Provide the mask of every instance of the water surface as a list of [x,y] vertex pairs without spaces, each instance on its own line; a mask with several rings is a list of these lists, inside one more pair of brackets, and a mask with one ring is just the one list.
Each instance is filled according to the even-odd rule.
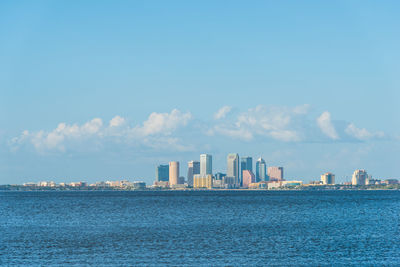
[[258,192],[254,191],[154,192],[0,192],[0,265],[94,265],[98,266],[113,265],[245,265],[400,265],[400,191],[394,191],[272,191]]

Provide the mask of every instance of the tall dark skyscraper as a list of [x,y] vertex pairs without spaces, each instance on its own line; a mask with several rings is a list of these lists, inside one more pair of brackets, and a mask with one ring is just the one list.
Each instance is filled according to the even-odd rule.
[[240,163],[241,169],[240,171],[241,175],[241,181],[243,181],[243,172],[244,170],[248,170],[252,172],[253,170],[252,161],[252,157],[245,157],[241,158],[241,165]]
[[188,184],[189,186],[193,186],[193,179],[194,175],[199,174],[200,174],[200,162],[196,161],[189,161],[188,164],[188,172],[187,176]]
[[156,181],[169,181],[169,165],[160,165],[156,167]]
[[265,160],[260,157],[257,161],[256,164],[256,180],[257,182],[261,181],[265,181],[269,180],[267,174],[266,169],[266,165]]

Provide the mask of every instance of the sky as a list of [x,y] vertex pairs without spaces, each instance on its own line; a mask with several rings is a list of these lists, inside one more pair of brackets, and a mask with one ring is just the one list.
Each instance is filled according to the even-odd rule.
[[90,182],[121,179],[140,180],[153,183],[156,165],[178,160],[182,177],[187,175],[187,161],[198,160],[201,153],[213,154],[213,172],[226,172],[226,157],[228,153],[237,153],[241,156],[264,157],[268,166],[284,166],[286,179],[318,180],[322,173],[329,171],[335,173],[337,182],[349,181],[354,169],[364,169],[375,178],[399,178],[400,155],[400,34],[400,2],[396,1],[0,1],[0,184],[16,184],[46,180],[58,182],[86,181]]

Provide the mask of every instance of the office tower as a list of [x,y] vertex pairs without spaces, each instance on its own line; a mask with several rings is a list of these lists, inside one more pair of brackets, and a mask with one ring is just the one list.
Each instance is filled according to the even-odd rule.
[[366,185],[366,182],[368,178],[368,175],[366,171],[364,170],[355,170],[352,177],[352,185]]
[[335,184],[335,175],[329,172],[326,173],[322,175],[321,176],[321,182],[326,185],[329,184]]
[[169,181],[169,165],[158,165],[156,168],[156,180],[157,182],[164,181]]
[[241,184],[239,172],[239,155],[235,153],[230,153],[232,154],[228,154],[227,159],[227,177],[231,177],[234,178],[234,183],[236,187],[240,187]]
[[253,171],[252,166],[252,157],[243,157],[242,159],[241,157],[241,162],[240,166],[241,172],[241,179],[243,182],[243,172],[244,170],[248,170]]
[[200,175],[204,177],[205,176],[209,174],[213,175],[212,174],[212,156],[208,154],[201,154],[200,157]]
[[243,186],[244,188],[248,188],[251,183],[255,183],[255,177],[252,171],[250,170],[244,170],[243,172],[242,170],[243,178]]
[[193,186],[193,179],[194,175],[199,174],[200,174],[200,162],[196,161],[189,161],[188,164],[188,176],[187,174],[188,184],[189,186]]
[[283,167],[278,167],[272,166],[274,167],[268,167],[268,172],[269,180],[273,181],[273,180],[277,181],[281,181],[284,180],[283,169]]
[[256,164],[256,180],[257,182],[262,181],[267,181],[269,180],[267,176],[266,169],[266,165],[265,160],[260,157],[257,161]]
[[169,185],[171,186],[176,185],[178,184],[179,174],[179,162],[175,161],[171,162],[169,162]]

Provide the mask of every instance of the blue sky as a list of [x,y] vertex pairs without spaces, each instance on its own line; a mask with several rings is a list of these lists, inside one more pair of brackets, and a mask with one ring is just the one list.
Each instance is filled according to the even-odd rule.
[[153,181],[155,165],[173,160],[181,160],[181,174],[186,175],[186,162],[198,158],[200,153],[213,153],[214,171],[226,171],[226,154],[237,151],[241,156],[265,157],[268,165],[284,165],[287,178],[316,180],[322,172],[333,171],[340,183],[350,176],[355,168],[364,168],[376,178],[398,177],[400,124],[400,69],[399,2],[392,1],[153,1],[1,1],[0,10],[0,183],[19,183],[38,180],[71,181],[81,180],[92,181],[126,178]]

